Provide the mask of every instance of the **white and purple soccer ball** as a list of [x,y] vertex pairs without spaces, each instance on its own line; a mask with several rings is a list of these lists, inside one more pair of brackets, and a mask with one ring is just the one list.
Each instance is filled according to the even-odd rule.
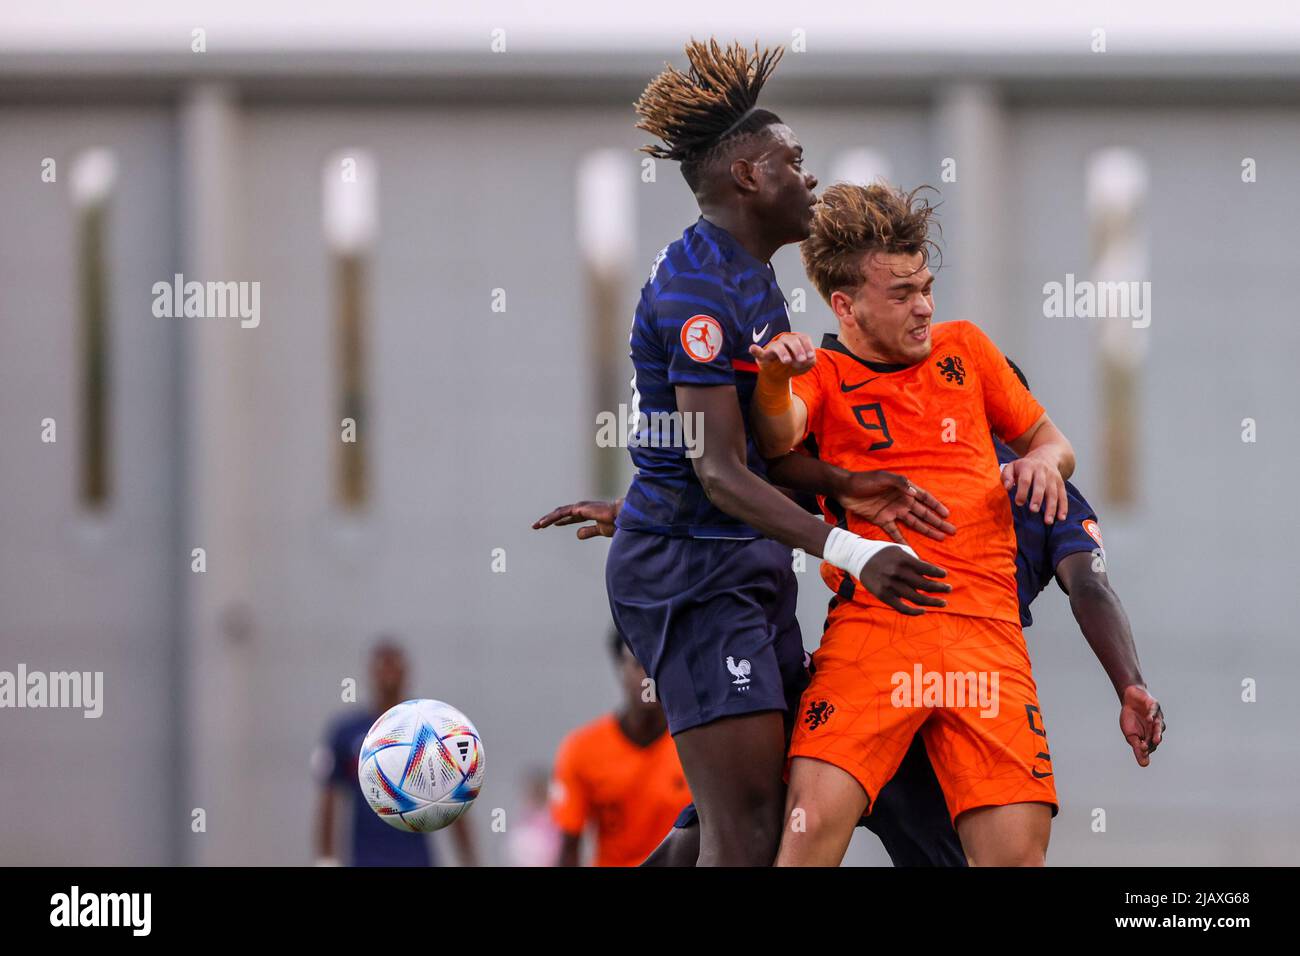
[[426,833],[446,827],[461,815],[475,799],[481,789],[485,768],[484,748],[475,727],[463,713],[440,700],[416,699],[398,704],[379,717],[367,733],[358,761],[358,778],[363,795],[374,812],[396,829]]

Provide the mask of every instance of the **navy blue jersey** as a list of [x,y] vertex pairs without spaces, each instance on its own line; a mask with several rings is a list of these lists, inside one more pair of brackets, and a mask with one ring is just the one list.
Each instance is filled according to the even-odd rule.
[[[1016,506],[1013,495],[1011,503],[1017,546],[1016,573],[1021,623],[1025,628],[1033,623],[1029,606],[1054,577],[1056,567],[1062,559],[1075,552],[1089,552],[1102,549],[1102,539],[1095,511],[1078,490],[1067,480],[1066,487],[1070,507],[1066,519],[1047,526],[1041,513],[1030,512],[1028,505]],[[994,436],[994,443],[999,463],[1003,464],[1021,457]]]
[[677,407],[674,386],[735,386],[746,423],[748,467],[762,477],[766,469],[748,428],[748,410],[758,371],[748,351],[752,344],[765,344],[790,328],[787,307],[771,266],[752,256],[725,230],[701,218],[657,256],[635,312],[630,338],[633,366],[633,426],[629,444],[636,473],[616,522],[619,528],[679,537],[716,538],[758,538],[757,531],[711,505],[693,470],[701,436],[696,422],[684,420]]
[[327,735],[318,769],[323,782],[340,787],[347,792],[351,805],[350,847],[343,861],[350,866],[407,866],[416,867],[435,865],[428,835],[405,832],[392,827],[371,810],[360,789],[358,778],[358,758],[365,736],[379,715],[365,710],[350,712],[333,723]]

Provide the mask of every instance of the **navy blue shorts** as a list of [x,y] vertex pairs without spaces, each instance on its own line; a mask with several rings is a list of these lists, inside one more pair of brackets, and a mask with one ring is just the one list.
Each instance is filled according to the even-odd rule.
[[745,540],[681,538],[620,529],[614,535],[606,563],[607,592],[615,625],[654,684],[671,733],[675,734],[725,717],[772,710],[795,714],[807,680],[806,659],[796,614],[797,586],[790,549],[768,539]]
[[927,867],[965,867],[966,859],[952,822],[944,796],[928,756],[922,737],[918,732],[895,774],[879,793],[869,815],[858,822],[880,838],[894,866]]

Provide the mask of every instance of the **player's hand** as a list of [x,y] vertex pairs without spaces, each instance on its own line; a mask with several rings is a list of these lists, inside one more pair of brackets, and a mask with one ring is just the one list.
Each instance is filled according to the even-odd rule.
[[1068,501],[1064,480],[1058,466],[1046,457],[1031,452],[1025,456],[1004,464],[1001,469],[1003,485],[1009,491],[1015,488],[1015,502],[1018,507],[1028,502],[1032,513],[1043,513],[1045,522],[1050,525],[1057,520],[1064,520],[1068,514]]
[[802,333],[787,332],[778,336],[765,346],[751,345],[749,351],[752,356],[760,367],[760,373],[768,376],[790,378],[803,374],[812,368],[816,361],[816,351],[810,337]]
[[575,524],[586,521],[594,521],[595,525],[585,525],[577,529],[577,539],[584,540],[598,536],[613,537],[615,528],[615,523],[624,499],[613,501],[582,501],[556,508],[533,523],[533,529],[542,529],[553,525],[562,526]]
[[886,532],[898,544],[907,544],[898,526],[899,522],[914,531],[940,541],[957,530],[947,519],[950,511],[930,493],[914,485],[902,475],[885,471],[851,472],[844,480],[835,497],[843,507]]
[[951,586],[934,579],[946,577],[946,571],[921,560],[899,547],[885,547],[869,559],[857,575],[864,587],[887,605],[905,615],[916,616],[923,614],[922,607],[945,607],[947,602],[930,594],[951,592]]
[[1158,701],[1142,686],[1132,685],[1124,689],[1120,717],[1120,727],[1132,749],[1139,766],[1146,767],[1150,762],[1150,757],[1162,741],[1166,726],[1162,709]]

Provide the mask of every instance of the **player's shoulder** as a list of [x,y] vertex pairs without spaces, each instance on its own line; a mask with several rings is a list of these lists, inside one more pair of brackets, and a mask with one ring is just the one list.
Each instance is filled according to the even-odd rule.
[[1001,353],[987,332],[976,323],[966,320],[953,320],[933,326],[932,339],[936,346],[946,343],[951,346],[964,348],[983,357],[987,357],[995,351],[1001,365]]
[[729,280],[734,270],[715,245],[699,234],[696,225],[687,228],[682,235],[662,248],[653,261],[649,275],[649,286],[660,287],[676,280],[684,280],[688,282],[693,278]]
[[[970,363],[972,370],[991,372],[1006,366],[1000,351],[985,331],[975,323],[965,320],[952,320],[934,326],[932,332],[932,352],[941,363],[949,363],[960,360],[962,367]],[[996,356],[996,365],[991,364]]]
[[932,331],[932,341],[936,344],[954,342],[966,342],[976,338],[983,339],[988,338],[978,326],[967,320],[951,320],[934,325]]
[[685,296],[729,305],[738,295],[738,289],[731,276],[724,273],[703,268],[683,268],[662,277],[654,285],[653,293],[657,298]]
[[328,724],[327,735],[331,740],[338,741],[344,740],[358,734],[364,735],[374,723],[377,717],[367,711],[349,710],[333,715]]
[[643,317],[655,323],[660,332],[703,320],[703,316],[717,325],[723,339],[735,333],[736,317],[741,311],[739,298],[733,286],[725,278],[694,270],[686,270],[674,274],[646,291],[645,303],[650,309]]
[[835,389],[839,383],[853,376],[855,367],[861,367],[853,357],[846,354],[834,334],[828,333],[823,337],[819,346],[815,349],[816,361],[811,369],[791,381],[797,393],[801,393],[806,396],[813,393]]
[[820,387],[828,382],[833,383],[844,377],[848,366],[845,362],[846,357],[842,353],[823,345],[815,349],[816,361],[810,370],[793,381],[802,381],[804,385],[814,384]]
[[827,332],[822,337],[815,350],[817,359],[814,368],[821,367],[825,369],[839,370],[856,364],[858,360],[848,354],[835,333]]
[[832,333],[825,333],[815,348],[818,364],[833,364],[840,358],[845,357],[837,338]]
[[572,729],[563,738],[558,749],[562,752],[584,752],[599,748],[603,749],[609,742],[612,730],[617,730],[616,721],[612,714],[606,714]]

